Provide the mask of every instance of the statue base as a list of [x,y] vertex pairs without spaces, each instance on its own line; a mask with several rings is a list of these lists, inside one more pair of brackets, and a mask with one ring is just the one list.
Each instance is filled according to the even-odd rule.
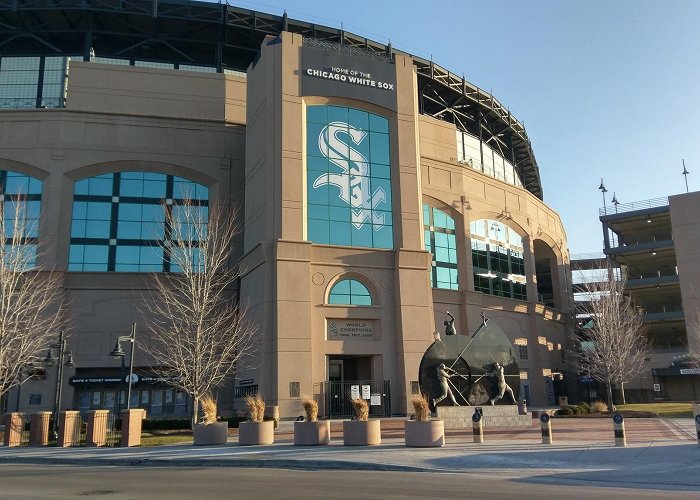
[[532,424],[532,418],[530,414],[521,415],[518,411],[518,405],[496,405],[492,406],[487,404],[478,406],[437,406],[437,417],[444,421],[444,429],[472,428],[472,417],[477,407],[482,409],[482,422],[484,427],[530,427]]

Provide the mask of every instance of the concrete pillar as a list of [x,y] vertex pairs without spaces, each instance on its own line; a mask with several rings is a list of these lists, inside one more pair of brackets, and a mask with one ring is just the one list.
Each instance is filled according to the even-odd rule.
[[80,413],[77,411],[64,411],[60,413],[59,421],[58,438],[57,447],[68,447],[77,445],[79,440],[80,432]]
[[24,419],[24,413],[13,412],[5,415],[4,424],[5,424],[4,441],[6,447],[16,447],[21,445],[21,436]]
[[141,409],[131,409],[127,410],[122,410],[121,414],[122,420],[120,447],[127,447],[140,446],[141,442],[142,422],[146,414],[145,410]]
[[97,447],[105,446],[109,413],[109,410],[92,410],[88,412],[86,440],[86,446]]
[[30,420],[30,427],[29,446],[47,446],[49,441],[49,426],[52,412],[38,412],[31,415]]

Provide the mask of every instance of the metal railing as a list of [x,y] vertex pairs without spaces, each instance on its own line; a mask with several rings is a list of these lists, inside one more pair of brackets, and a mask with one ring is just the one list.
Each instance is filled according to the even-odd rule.
[[387,61],[391,62],[391,55],[387,52],[381,52],[365,49],[360,47],[342,44],[326,40],[315,39],[308,37],[304,37],[302,40],[303,46],[312,47],[339,52],[366,57],[377,60]]
[[621,204],[605,206],[599,209],[599,216],[603,216],[640,210],[663,207],[668,206],[669,202],[667,197],[661,197],[663,198],[658,198]]
[[376,417],[391,416],[391,404],[390,381],[378,382],[367,380],[340,382],[328,381],[321,383],[321,395],[325,403],[325,416],[328,418],[345,418],[353,416],[351,401],[357,390],[362,395],[363,386],[370,386],[370,416]]

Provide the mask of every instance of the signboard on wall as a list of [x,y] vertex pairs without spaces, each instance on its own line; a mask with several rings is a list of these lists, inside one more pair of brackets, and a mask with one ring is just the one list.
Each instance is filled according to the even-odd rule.
[[376,330],[374,320],[359,320],[337,319],[327,319],[327,340],[379,340]]
[[397,111],[396,96],[396,72],[395,65],[387,60],[375,59],[361,55],[353,55],[333,50],[326,50],[309,47],[302,47],[301,61],[302,87],[302,95],[311,96],[343,97],[376,104],[394,111]]

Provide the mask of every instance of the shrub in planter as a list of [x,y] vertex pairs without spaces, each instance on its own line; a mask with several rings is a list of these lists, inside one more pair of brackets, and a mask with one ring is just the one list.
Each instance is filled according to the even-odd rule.
[[571,407],[564,407],[560,409],[559,409],[557,413],[558,415],[563,416],[568,416],[573,415],[573,411]]
[[605,402],[601,401],[596,401],[592,403],[591,407],[591,411],[594,413],[606,413],[609,411],[608,406]]
[[444,445],[444,422],[441,420],[430,420],[428,402],[424,395],[412,395],[411,402],[414,408],[415,419],[405,421],[405,445],[411,447],[440,447]]
[[318,421],[318,404],[313,398],[305,397],[302,402],[306,416],[306,420],[294,422],[294,445],[299,446],[310,446],[327,445],[330,441],[330,420]]
[[347,421],[343,421],[343,433],[344,445],[349,446],[360,446],[377,445],[381,444],[381,435],[380,420],[369,420],[369,407],[366,400],[358,398],[352,400],[352,405],[355,416],[355,420]]
[[205,395],[200,400],[200,406],[203,416],[200,422],[194,425],[193,432],[193,437],[194,445],[218,445],[227,443],[228,431],[228,423],[224,421],[217,421],[217,403],[211,395]]
[[265,403],[261,396],[257,394],[253,396],[245,396],[245,402],[250,415],[250,420],[239,423],[239,445],[255,445],[272,444],[274,441],[274,420],[264,420],[265,407]]
[[589,414],[591,413],[591,409],[590,405],[586,402],[582,402],[577,405],[579,409],[581,414]]

